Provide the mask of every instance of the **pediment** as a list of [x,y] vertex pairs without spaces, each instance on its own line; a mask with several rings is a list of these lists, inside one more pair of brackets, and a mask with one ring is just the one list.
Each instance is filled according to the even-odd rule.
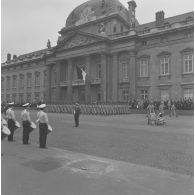
[[170,56],[172,54],[170,52],[164,51],[160,53],[156,56]]
[[69,49],[82,46],[91,44],[97,42],[99,42],[105,40],[105,38],[104,37],[100,37],[100,36],[87,33],[81,32],[83,33],[79,32],[75,32],[77,33],[74,33],[70,35],[65,38],[62,38],[62,37],[58,40],[58,44],[57,47],[63,50],[65,49]]
[[179,52],[183,53],[189,53],[194,51],[193,48],[186,48],[183,50]]

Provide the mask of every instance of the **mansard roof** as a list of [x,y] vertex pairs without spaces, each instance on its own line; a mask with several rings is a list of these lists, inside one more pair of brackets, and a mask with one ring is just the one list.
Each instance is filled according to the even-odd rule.
[[[184,22],[191,18],[192,21],[194,18],[194,12],[192,11],[193,12],[189,12],[184,14],[173,16],[174,17],[165,18],[164,23],[166,25],[176,23]],[[152,22],[140,25],[137,25],[136,27],[136,31],[144,31],[145,29],[149,29],[157,27],[156,26],[156,22],[154,21]]]
[[47,47],[46,49],[44,49],[28,53],[21,55],[17,57],[16,58],[1,64],[3,66],[15,64],[25,62],[36,60],[40,60],[41,59],[46,55],[52,52],[49,51],[53,48],[48,49]]

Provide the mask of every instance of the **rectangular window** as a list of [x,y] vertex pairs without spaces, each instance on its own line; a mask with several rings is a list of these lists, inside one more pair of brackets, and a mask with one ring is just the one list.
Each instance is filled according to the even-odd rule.
[[4,78],[1,78],[1,90],[4,91]]
[[183,58],[184,62],[183,60],[184,64],[184,73],[193,73],[193,54],[186,54],[188,55],[184,55]]
[[7,102],[11,102],[10,98],[10,94],[7,94],[6,96],[6,100]]
[[16,103],[16,94],[12,94],[12,101]]
[[20,89],[24,89],[24,75],[21,74],[19,80],[19,87]]
[[1,102],[2,102],[6,101],[4,100],[4,96],[5,95],[1,94]]
[[96,78],[101,78],[101,64],[98,64],[97,67],[98,67],[97,70],[98,77]]
[[161,90],[161,99],[162,101],[166,101],[169,100],[169,91],[167,90]]
[[12,88],[15,89],[17,88],[17,76],[15,74],[13,77],[12,84]]
[[194,90],[192,88],[190,89],[184,89],[184,99],[193,99],[194,94]]
[[147,99],[148,97],[148,91],[146,90],[141,90],[141,99]]
[[31,102],[31,93],[27,93],[27,102]]
[[160,61],[160,75],[168,75],[169,73],[169,58],[165,57],[166,58],[161,58]]
[[32,86],[32,75],[33,74],[29,73],[27,75],[27,88],[31,88]]
[[123,101],[128,101],[129,97],[129,90],[128,89],[124,89],[122,92],[122,95]]
[[148,60],[141,60],[140,63],[140,77],[148,77]]
[[20,94],[19,95],[19,102],[20,104],[24,103],[24,98],[22,93]]
[[10,90],[10,77],[9,76],[7,77],[6,88],[8,90]]
[[41,93],[37,92],[33,95],[35,95],[35,102],[39,102],[40,100],[40,94]]
[[122,77],[123,81],[126,80],[128,80],[128,63],[123,63],[122,66]]
[[47,71],[45,69],[44,74],[44,78],[43,85],[44,89],[46,87],[47,75]]
[[40,72],[36,72],[35,75],[35,87],[40,87]]

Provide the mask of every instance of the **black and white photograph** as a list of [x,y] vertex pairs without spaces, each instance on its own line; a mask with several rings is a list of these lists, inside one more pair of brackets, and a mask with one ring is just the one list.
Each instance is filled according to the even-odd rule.
[[1,195],[194,195],[194,0],[188,0],[78,0],[1,0]]

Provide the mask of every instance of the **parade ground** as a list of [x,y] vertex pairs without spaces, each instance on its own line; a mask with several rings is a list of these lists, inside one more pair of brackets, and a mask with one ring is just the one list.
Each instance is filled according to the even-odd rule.
[[[53,132],[48,135],[47,143],[48,149],[39,149],[38,142],[39,139],[38,128],[33,131],[30,135],[30,145],[26,146],[22,145],[22,129],[16,130],[14,138],[16,142],[8,143],[6,139],[2,141],[2,195],[44,195],[63,194],[72,195],[134,195],[175,195],[189,195],[193,194],[193,180],[194,176],[193,169],[194,163],[193,156],[194,144],[193,116],[180,116],[176,118],[172,118],[166,117],[166,126],[151,126],[147,125],[147,117],[143,114],[137,114],[106,116],[81,115],[80,120],[80,125],[78,128],[74,127],[73,115],[48,113],[49,122],[53,128]],[[34,122],[36,119],[36,111],[31,111],[31,117]],[[21,111],[15,111],[18,122]]]

